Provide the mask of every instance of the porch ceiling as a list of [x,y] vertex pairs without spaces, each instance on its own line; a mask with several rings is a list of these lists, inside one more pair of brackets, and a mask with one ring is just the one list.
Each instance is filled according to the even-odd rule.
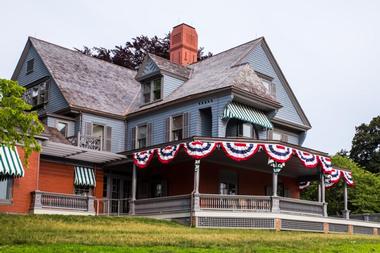
[[101,164],[113,161],[125,159],[127,157],[124,155],[116,154],[109,152],[99,151],[87,149],[71,145],[47,141],[42,144],[42,149],[41,154],[51,156],[75,160]]

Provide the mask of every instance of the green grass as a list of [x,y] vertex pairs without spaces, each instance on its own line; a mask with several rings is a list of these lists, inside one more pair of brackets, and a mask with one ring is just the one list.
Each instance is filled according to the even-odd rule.
[[380,252],[380,236],[367,236],[335,234],[328,234],[292,232],[279,232],[260,230],[212,229],[197,229],[184,226],[171,222],[139,218],[107,217],[50,216],[32,216],[0,215],[0,252],[24,252],[28,253],[63,252],[85,252],[89,253],[96,252]]

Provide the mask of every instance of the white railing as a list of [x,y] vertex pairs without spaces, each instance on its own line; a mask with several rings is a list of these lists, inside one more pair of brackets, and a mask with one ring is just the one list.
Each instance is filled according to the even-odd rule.
[[67,137],[67,139],[72,145],[88,149],[101,151],[103,148],[102,138],[97,136],[82,136],[78,131],[78,135],[69,137]]
[[279,197],[279,207],[282,212],[290,212],[304,214],[309,214],[321,216],[324,214],[324,204],[321,202],[310,201],[298,199]]
[[161,197],[145,199],[139,199],[134,202],[135,208],[135,215],[146,215],[150,214],[152,215],[157,214],[170,213],[187,212],[191,212],[191,195],[190,194],[186,195],[181,195],[165,197]]
[[230,210],[253,211],[270,212],[272,205],[271,202],[271,198],[268,196],[256,196],[234,195],[227,195],[205,194],[200,194],[200,209],[207,209]]
[[33,208],[36,209],[50,208],[51,209],[67,209],[81,211],[90,211],[90,212],[94,210],[94,198],[91,196],[84,196],[69,194],[53,193],[49,192],[35,191],[33,194]]
[[129,214],[130,200],[129,198],[118,199],[103,198],[99,199],[96,199],[95,202],[96,215],[116,216],[127,215]]

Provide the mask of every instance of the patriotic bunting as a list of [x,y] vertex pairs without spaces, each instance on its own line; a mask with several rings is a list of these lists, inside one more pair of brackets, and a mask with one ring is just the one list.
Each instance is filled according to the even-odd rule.
[[287,162],[291,157],[293,152],[292,148],[281,145],[271,144],[266,144],[264,145],[267,155],[275,161],[281,163]]
[[301,190],[305,189],[310,186],[311,182],[309,181],[305,181],[307,182],[299,182],[299,189]]
[[[353,186],[354,184],[352,173],[350,172],[332,168],[331,159],[327,157],[316,155],[282,145],[253,143],[233,142],[211,142],[193,141],[193,142],[178,144],[134,153],[133,156],[134,164],[140,168],[144,168],[148,166],[153,157],[155,152],[157,152],[157,156],[159,161],[164,164],[171,162],[176,156],[182,145],[189,156],[195,159],[201,159],[206,157],[212,153],[218,145],[220,146],[228,157],[236,161],[241,161],[250,159],[255,154],[259,151],[260,147],[264,149],[268,156],[268,164],[275,167],[280,171],[285,165],[285,164],[292,156],[294,152],[306,168],[316,168],[320,162],[326,181],[326,188],[330,187],[338,182],[342,176],[348,186]],[[311,182],[301,182],[299,186],[302,189],[306,188]]]
[[184,143],[184,146],[186,151],[188,155],[195,159],[201,159],[207,156],[212,153],[216,146],[216,143],[208,142],[196,141],[195,141],[188,143]]
[[330,174],[332,172],[331,159],[327,157],[319,156],[318,156],[322,166],[323,172],[326,174]]
[[144,168],[148,166],[149,163],[153,157],[154,153],[154,149],[150,149],[152,150],[148,150],[134,153],[134,164],[140,168]]
[[178,145],[167,146],[163,148],[157,148],[157,153],[159,161],[164,164],[168,163],[172,160],[173,160],[179,150],[180,146],[180,144],[176,144]]
[[317,166],[318,164],[318,160],[316,156],[312,154],[298,150],[296,150],[296,153],[299,158],[304,165],[305,167],[309,168],[313,168]]
[[226,142],[222,142],[221,144],[222,148],[227,156],[232,159],[238,161],[246,160],[252,157],[258,150],[260,146],[259,144],[250,143],[246,143]]

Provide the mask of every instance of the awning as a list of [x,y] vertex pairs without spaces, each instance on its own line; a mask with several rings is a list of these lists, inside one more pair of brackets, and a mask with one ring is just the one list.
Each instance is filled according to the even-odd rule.
[[234,118],[253,123],[254,124],[261,126],[268,129],[272,129],[273,127],[271,123],[265,114],[262,112],[246,105],[240,104],[241,103],[232,102],[225,107],[223,114],[223,118]]
[[87,186],[94,187],[96,184],[95,174],[93,169],[91,168],[76,166],[75,169],[75,176],[74,185],[81,186]]
[[0,145],[0,178],[15,177],[23,177],[24,175],[24,170],[22,164],[22,163],[18,154],[16,147],[8,147],[4,145]]

